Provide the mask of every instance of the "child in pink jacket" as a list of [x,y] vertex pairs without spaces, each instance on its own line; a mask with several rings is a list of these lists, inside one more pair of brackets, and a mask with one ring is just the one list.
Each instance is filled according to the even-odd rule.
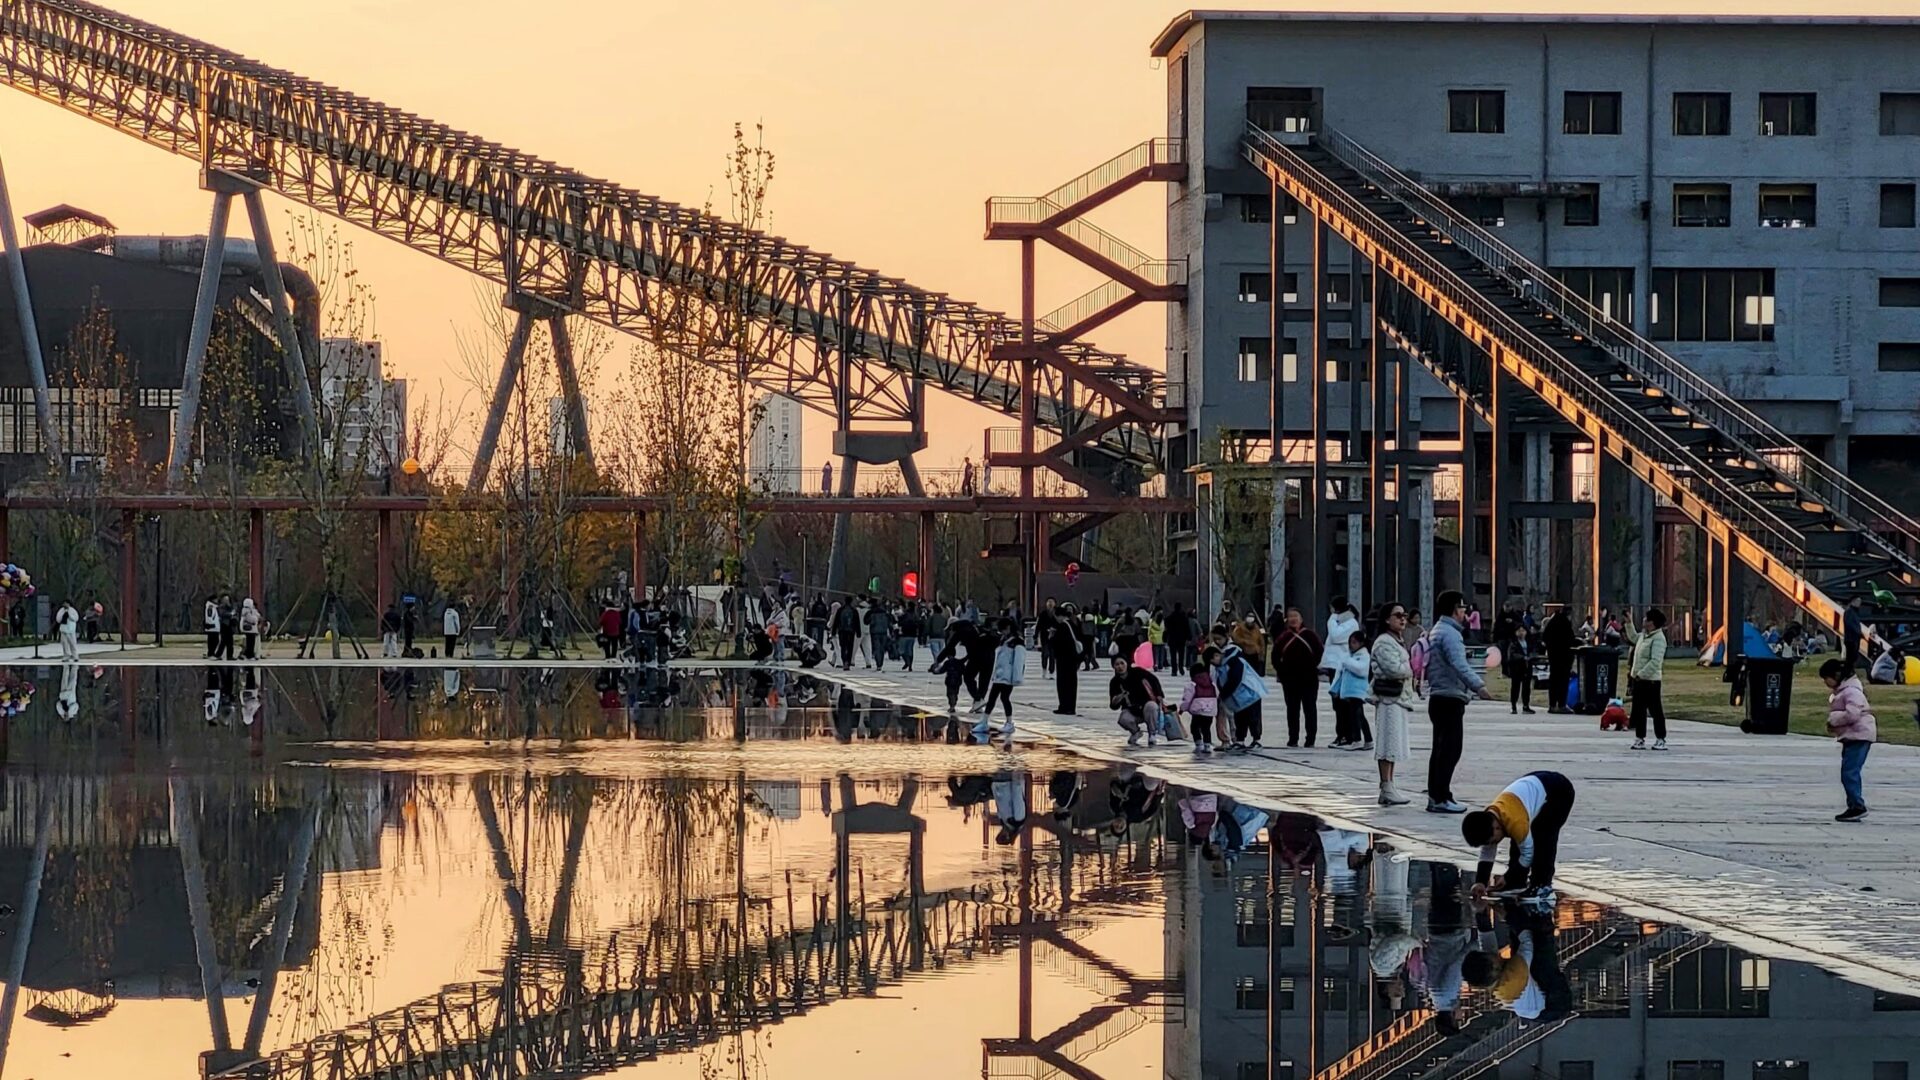
[[1189,670],[1190,682],[1183,695],[1180,711],[1188,714],[1193,736],[1195,756],[1204,756],[1211,753],[1213,736],[1212,727],[1218,713],[1218,695],[1210,669],[1205,663],[1194,663]]
[[1827,728],[1841,745],[1841,779],[1847,802],[1846,809],[1834,819],[1841,822],[1859,821],[1867,813],[1862,784],[1862,770],[1871,747],[1877,737],[1877,724],[1860,681],[1847,662],[1840,659],[1830,659],[1821,666],[1819,674],[1830,690]]

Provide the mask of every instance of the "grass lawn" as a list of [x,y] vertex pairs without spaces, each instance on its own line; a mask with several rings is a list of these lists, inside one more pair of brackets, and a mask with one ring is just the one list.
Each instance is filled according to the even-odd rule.
[[[1744,716],[1744,707],[1728,705],[1729,685],[1722,681],[1723,668],[1699,668],[1692,659],[1669,661],[1665,667],[1663,698],[1669,719],[1711,722],[1736,726]],[[1920,746],[1920,726],[1915,723],[1915,702],[1920,700],[1920,685],[1865,685],[1877,721],[1880,742]],[[1820,657],[1797,666],[1793,682],[1791,732],[1825,737],[1827,690],[1816,674]],[[1489,688],[1498,700],[1506,701],[1507,681],[1496,674],[1489,679]],[[1536,685],[1533,696],[1536,709],[1544,709],[1545,691]],[[1625,660],[1622,656],[1621,682],[1625,682]]]

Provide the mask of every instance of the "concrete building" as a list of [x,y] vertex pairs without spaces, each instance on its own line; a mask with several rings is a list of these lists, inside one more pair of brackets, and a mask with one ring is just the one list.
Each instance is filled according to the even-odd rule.
[[[1371,421],[1351,395],[1362,386],[1352,368],[1370,333],[1351,249],[1336,237],[1326,251],[1325,372],[1304,371],[1310,330],[1299,283],[1312,268],[1312,220],[1289,205],[1274,206],[1269,182],[1241,154],[1248,121],[1278,133],[1339,132],[1395,166],[1828,461],[1910,510],[1917,500],[1912,463],[1920,457],[1920,231],[1916,231],[1915,186],[1920,177],[1919,19],[1906,17],[1650,17],[1193,11],[1175,18],[1151,46],[1168,67],[1168,135],[1186,140],[1190,171],[1168,207],[1169,255],[1189,260],[1188,301],[1170,313],[1167,363],[1172,399],[1187,408],[1186,460],[1204,461],[1222,439],[1244,436],[1289,447],[1311,436],[1309,379],[1325,374],[1332,453],[1350,453]],[[1685,601],[1693,583],[1674,578],[1683,521],[1656,508],[1650,492],[1629,483],[1600,516],[1621,533],[1619,602]],[[1589,443],[1549,415],[1519,423],[1530,496],[1578,501],[1577,474],[1594,472]],[[1570,589],[1573,535],[1588,523],[1528,522],[1528,564],[1509,587],[1536,596]],[[1409,412],[1430,448],[1459,447],[1460,410],[1454,394],[1414,365]],[[1280,214],[1285,265],[1281,342],[1271,340],[1270,220]],[[1200,564],[1207,544],[1197,535],[1186,545]],[[1298,537],[1284,537],[1301,577]]]
[[[548,412],[549,451],[555,459],[564,459],[576,453],[566,399],[561,396],[549,397]],[[587,417],[588,407],[586,402],[581,401],[582,418]]]
[[330,419],[328,455],[340,468],[376,476],[398,468],[406,458],[407,380],[386,378],[382,342],[327,337],[320,342],[322,407]]
[[771,492],[792,493],[800,491],[802,480],[802,443],[804,408],[796,399],[769,393],[761,396],[756,404],[757,417],[749,439],[749,470],[750,482]]

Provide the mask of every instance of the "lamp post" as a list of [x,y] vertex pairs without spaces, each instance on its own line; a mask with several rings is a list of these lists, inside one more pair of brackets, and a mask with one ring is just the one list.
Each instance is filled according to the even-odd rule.
[[164,632],[161,617],[161,590],[162,586],[164,533],[161,527],[161,516],[157,513],[150,513],[147,519],[154,528],[153,627],[155,648],[164,646]]

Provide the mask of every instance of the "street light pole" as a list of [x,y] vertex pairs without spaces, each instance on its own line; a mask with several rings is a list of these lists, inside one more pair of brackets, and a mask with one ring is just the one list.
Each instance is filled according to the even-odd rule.
[[161,617],[161,590],[162,586],[164,533],[162,527],[162,518],[157,512],[149,516],[150,523],[154,526],[154,541],[155,561],[153,593],[154,641],[156,648],[165,645],[164,632]]

